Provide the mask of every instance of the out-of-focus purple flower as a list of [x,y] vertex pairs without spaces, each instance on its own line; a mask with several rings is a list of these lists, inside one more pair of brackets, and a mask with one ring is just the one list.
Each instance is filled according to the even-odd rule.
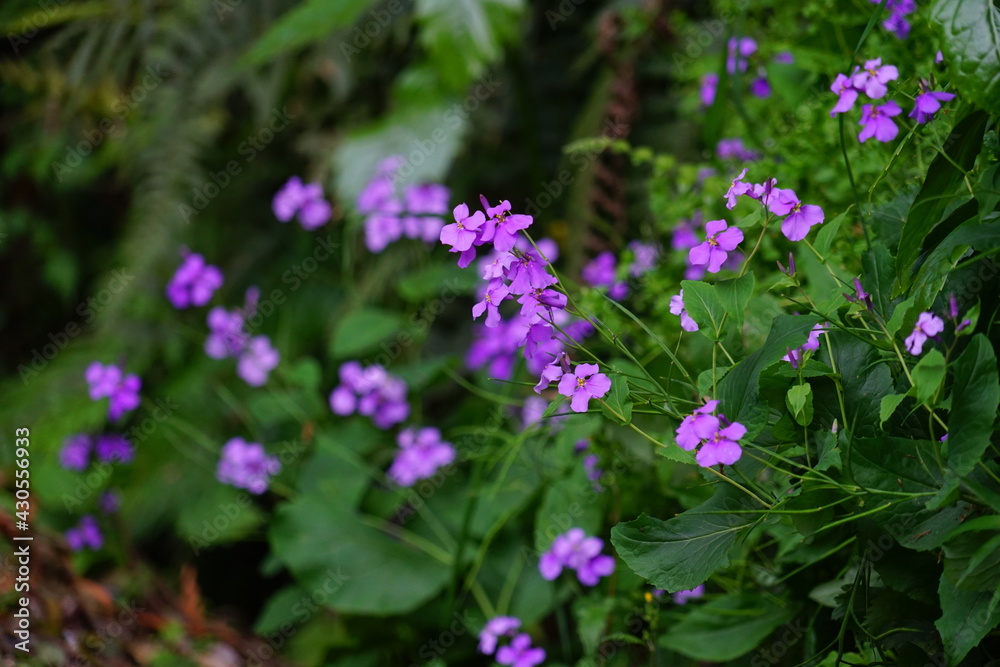
[[289,221],[297,214],[301,225],[304,229],[311,230],[323,225],[330,219],[332,212],[331,206],[324,198],[321,184],[315,183],[303,184],[300,178],[292,177],[275,195],[272,201],[272,210],[279,221],[285,223]]
[[746,72],[748,68],[748,58],[756,52],[758,47],[756,41],[749,37],[743,37],[738,39],[734,37],[728,41],[727,70],[730,74],[734,74],[738,69],[742,72]]
[[222,307],[217,307],[208,312],[207,321],[210,332],[206,339],[204,348],[207,355],[215,359],[221,359],[238,356],[244,349],[250,337],[243,329],[244,321],[244,315],[238,310],[228,311]]
[[67,438],[64,443],[59,456],[61,466],[67,470],[82,471],[88,466],[93,443],[92,437],[86,434],[77,434]]
[[280,471],[281,465],[277,457],[268,456],[263,446],[258,443],[248,443],[242,437],[231,438],[223,447],[216,473],[217,480],[222,483],[245,489],[254,494],[260,494],[267,490],[271,477]]
[[944,61],[944,57],[942,52],[941,51],[937,51],[935,55],[935,59],[934,60],[935,64],[939,64],[943,62]]
[[819,341],[820,334],[829,328],[829,323],[815,324],[808,336],[806,343],[799,347],[789,351],[782,359],[792,364],[793,368],[798,368],[801,366],[805,352],[818,350],[820,344]]
[[217,267],[206,264],[203,255],[181,251],[184,257],[182,263],[178,268],[166,287],[166,295],[173,306],[179,310],[193,306],[203,306],[210,301],[214,293],[223,283],[223,274]]
[[736,137],[734,138],[726,138],[719,141],[716,148],[717,157],[721,160],[735,160],[747,162],[757,161],[760,157],[759,154],[747,148],[741,138]]
[[882,24],[883,28],[889,32],[893,33],[898,39],[902,40],[907,38],[911,29],[911,24],[902,13],[893,12]]
[[412,184],[403,188],[402,197],[398,196],[394,182],[394,173],[404,161],[401,156],[390,156],[378,164],[372,178],[359,194],[356,204],[357,211],[365,216],[364,226],[366,247],[373,253],[381,252],[391,243],[404,237],[431,243],[438,242],[444,223],[443,215],[447,214],[450,192],[447,187],[435,183]]
[[590,586],[596,585],[601,577],[608,576],[614,571],[615,562],[613,557],[602,554],[603,542],[600,538],[587,536],[583,529],[575,527],[565,533],[556,537],[550,549],[542,554],[539,563],[539,570],[543,578],[550,581],[556,579],[564,568],[575,570],[580,583]]
[[941,102],[948,101],[954,98],[955,94],[943,92],[927,91],[917,95],[914,101],[914,106],[908,116],[915,119],[917,123],[927,123],[941,107]]
[[120,494],[113,490],[106,490],[100,497],[98,503],[101,511],[107,514],[117,513],[119,511],[121,504],[121,499]]
[[85,378],[89,385],[89,393],[92,400],[99,400],[105,397],[109,397],[108,419],[115,422],[121,415],[136,408],[140,404],[139,392],[141,388],[141,380],[137,375],[131,374],[126,375],[118,366],[111,364],[105,365],[95,361],[89,365],[85,372]]
[[775,63],[786,64],[790,64],[794,63],[794,56],[789,52],[785,51],[775,55],[773,60]]
[[671,245],[674,250],[688,250],[696,246],[701,242],[695,230],[696,226],[700,224],[700,212],[696,212],[692,219],[681,219],[673,230],[671,241]]
[[130,463],[134,457],[134,447],[123,435],[117,434],[105,434],[96,437],[95,450],[96,456],[101,462],[108,463],[115,461],[119,463]]
[[237,364],[237,374],[250,386],[259,387],[265,384],[270,373],[278,364],[280,360],[280,354],[271,344],[270,340],[267,336],[261,335],[250,339],[240,354]]
[[671,313],[680,317],[681,328],[685,331],[694,332],[699,330],[699,326],[690,316],[687,312],[683,300],[683,288],[679,294],[671,297],[669,309]]
[[682,605],[686,604],[690,600],[702,597],[705,593],[705,588],[704,584],[701,584],[692,589],[680,591],[673,594],[673,600],[675,604]]
[[510,644],[502,647],[497,650],[495,658],[499,664],[514,667],[534,667],[544,662],[546,655],[544,649],[531,646],[531,640],[528,634],[522,633],[513,638]]
[[299,210],[306,199],[304,191],[304,184],[298,176],[292,176],[274,196],[272,202],[272,209],[275,216],[280,222],[287,222],[291,220]]
[[499,616],[488,621],[480,633],[478,649],[480,653],[491,655],[496,652],[498,641],[500,637],[507,636],[513,636],[515,632],[521,625],[521,621],[515,617]]
[[400,448],[392,465],[386,475],[400,486],[409,487],[418,481],[433,476],[439,468],[453,462],[455,458],[455,451],[452,444],[441,440],[441,435],[438,429],[429,427],[417,430],[412,428],[402,431],[397,439]]
[[529,396],[525,398],[521,414],[521,419],[524,429],[528,429],[535,425],[540,423],[548,406],[548,401],[539,396]]
[[944,323],[942,319],[931,312],[924,312],[919,315],[912,333],[905,340],[905,344],[907,351],[911,354],[916,356],[922,354],[923,346],[927,339],[935,337],[944,330]]
[[890,142],[898,135],[898,128],[891,118],[900,114],[902,110],[895,101],[890,101],[882,105],[876,106],[869,104],[862,106],[862,117],[859,123],[863,128],[859,135],[859,140],[863,143],[872,137],[881,142]]
[[852,86],[858,90],[864,92],[870,99],[880,99],[888,92],[887,84],[898,78],[898,69],[892,65],[882,65],[882,60],[879,58],[866,61],[863,68],[857,73],[852,76]]
[[860,92],[854,86],[852,82],[853,78],[839,72],[831,85],[830,90],[839,96],[837,103],[830,112],[831,119],[837,114],[846,112],[852,109]]
[[599,399],[607,394],[611,387],[611,380],[604,374],[599,372],[599,368],[597,364],[582,363],[577,365],[573,371],[564,373],[559,381],[558,390],[560,394],[571,398],[571,410],[579,413],[588,411],[590,399],[595,398]]
[[718,273],[728,256],[728,252],[735,250],[744,237],[743,233],[738,227],[729,227],[724,220],[714,220],[706,223],[707,239],[701,244],[691,249],[688,257],[689,263],[696,266],[707,265],[709,273]]
[[710,107],[714,102],[717,92],[717,88],[719,81],[718,75],[714,73],[708,73],[701,78],[700,87],[700,96],[701,102],[704,107]]
[[749,87],[750,93],[759,98],[765,99],[771,96],[772,90],[768,80],[761,69],[759,74],[751,83]]
[[659,258],[661,250],[659,246],[654,244],[649,244],[638,241],[631,241],[627,247],[632,250],[634,259],[628,270],[630,276],[638,278],[654,268]]
[[611,251],[604,251],[584,266],[581,272],[581,277],[584,283],[592,287],[608,289],[608,295],[615,300],[619,300],[627,295],[627,285],[623,282],[616,280],[617,266],[617,259]]
[[[587,454],[583,460],[583,465],[588,479],[592,482],[599,482],[604,472],[599,467],[600,457],[596,454]],[[597,490],[602,490],[599,484],[594,486],[596,486]]]
[[95,550],[99,549],[103,546],[104,540],[98,525],[96,518],[91,515],[84,515],[77,526],[66,531],[65,536],[67,542],[70,548],[74,551],[81,551],[88,547]]
[[370,417],[378,428],[387,429],[405,420],[409,413],[409,405],[406,400],[407,390],[406,383],[401,379],[388,373],[383,366],[376,364],[364,368],[356,361],[350,361],[342,365],[339,371],[341,383],[331,394],[330,399],[331,410],[336,414],[343,416],[357,413]]

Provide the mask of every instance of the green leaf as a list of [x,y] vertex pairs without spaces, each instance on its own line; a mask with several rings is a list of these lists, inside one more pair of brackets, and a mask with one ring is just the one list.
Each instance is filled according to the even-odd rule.
[[765,426],[767,408],[759,402],[760,375],[764,370],[781,359],[789,350],[805,343],[809,332],[820,319],[813,316],[798,316],[780,315],[774,319],[771,329],[763,346],[735,365],[718,384],[718,398],[721,402],[720,411],[730,419],[744,424],[748,430],[747,438],[753,438]]
[[961,590],[954,586],[946,576],[941,576],[938,592],[943,615],[934,623],[944,643],[944,650],[948,667],[953,667],[959,664],[972,649],[995,627],[1000,623],[1000,596],[994,591],[984,591],[976,592]]
[[684,295],[685,309],[698,325],[700,332],[711,340],[716,341],[721,340],[721,331],[725,309],[721,302],[714,286],[701,281],[693,281],[683,280],[681,284]]
[[931,405],[931,400],[937,392],[945,376],[946,370],[946,362],[944,356],[936,349],[932,349],[925,354],[911,371],[911,377],[913,381],[912,392],[920,403]]
[[469,293],[474,286],[480,282],[476,273],[457,266],[452,260],[446,263],[432,264],[402,276],[397,283],[397,289],[400,295],[409,302],[421,304],[439,299],[444,303],[451,303],[458,295]]
[[540,552],[549,549],[557,536],[574,527],[582,528],[588,535],[596,534],[600,528],[603,511],[602,496],[594,490],[593,483],[588,479],[583,465],[578,463],[569,477],[562,478],[547,487],[535,517],[535,549]]
[[992,114],[1000,114],[1000,14],[991,0],[939,0],[934,4],[931,16],[932,22],[942,38],[941,49],[944,54],[950,77],[964,98],[971,100]]
[[888,394],[890,395],[883,396],[881,400],[879,413],[880,417],[880,426],[891,417],[899,405],[906,397],[904,394]]
[[738,331],[742,330],[744,314],[755,287],[755,278],[753,273],[748,273],[742,277],[730,280],[722,281],[715,286],[719,300],[728,316],[729,320]]
[[997,590],[1000,585],[1000,535],[994,530],[985,531],[969,531],[951,539],[943,545],[944,558],[944,574],[955,586],[964,590],[975,591]]
[[815,244],[814,246],[821,257],[829,259],[829,253],[832,243],[842,224],[847,217],[848,212],[846,211],[837,216],[832,220],[822,225],[817,235]]
[[578,599],[573,605],[573,613],[577,623],[577,632],[583,648],[585,656],[595,656],[601,643],[609,617],[613,612],[616,600],[605,596],[593,595]]
[[385,310],[371,307],[364,307],[349,314],[341,320],[332,339],[330,349],[333,358],[338,359],[356,356],[360,353],[377,348],[380,342],[397,332],[400,327],[400,318],[395,314]]
[[255,42],[251,48],[241,59],[241,64],[258,65],[266,63],[278,56],[303,46],[325,39],[335,30],[351,26],[368,6],[372,4],[374,0],[339,0],[332,2],[325,0],[305,0],[283,15]]
[[984,254],[993,252],[1000,248],[1000,223],[981,223],[978,217],[966,221],[948,235],[929,255],[920,268],[914,281],[913,292],[914,302],[921,311],[929,308],[944,285],[948,275],[964,254],[969,246]]
[[735,226],[743,230],[748,230],[759,224],[762,216],[763,207],[756,206],[753,212],[745,216],[736,222]]
[[896,270],[900,291],[909,287],[913,279],[913,269],[921,251],[930,252],[935,248],[925,241],[937,227],[958,186],[962,184],[966,171],[971,169],[981,148],[988,115],[981,111],[974,111],[958,122],[944,145],[946,155],[938,155],[931,163],[925,180],[910,208],[903,229],[896,256]]
[[611,374],[610,378],[612,385],[607,395],[603,398],[602,411],[607,418],[613,422],[622,425],[626,425],[631,422],[633,404],[629,397],[629,387],[627,378],[620,374]]
[[976,192],[975,197],[978,203],[980,217],[995,210],[1000,200],[1000,163],[996,163],[983,171]]
[[862,281],[866,291],[871,295],[875,312],[886,321],[892,316],[892,306],[890,297],[894,275],[894,263],[889,249],[880,243],[876,243],[862,255],[863,277]]
[[618,524],[611,530],[611,540],[619,555],[632,570],[655,586],[671,592],[691,589],[707,580],[712,573],[729,563],[730,553],[757,521],[753,513],[728,513],[736,510],[763,509],[760,505],[742,493],[721,487],[708,501],[669,520],[663,521],[643,514],[635,520]]
[[726,595],[696,608],[671,627],[658,643],[662,647],[675,651],[695,660],[717,663],[728,663],[750,652],[777,628],[791,620],[797,614],[794,606],[781,606],[772,599],[758,594],[742,593]]
[[1000,403],[1000,386],[998,382],[997,361],[994,351],[988,339],[980,333],[971,339],[967,348],[954,363],[954,379],[951,411],[948,421],[949,432],[947,466],[962,478],[972,471],[989,445],[993,426]]
[[355,513],[343,510],[316,496],[304,495],[282,506],[276,513],[269,534],[271,547],[304,587],[314,591],[322,588],[326,594],[326,606],[344,613],[384,616],[409,612],[429,600],[441,590],[452,573],[452,567],[399,538],[408,531],[386,524],[391,534],[366,523]]
[[804,383],[800,385],[796,385],[789,389],[786,395],[786,404],[792,416],[799,425],[804,426],[808,426],[811,422],[813,418],[813,397],[810,383]]

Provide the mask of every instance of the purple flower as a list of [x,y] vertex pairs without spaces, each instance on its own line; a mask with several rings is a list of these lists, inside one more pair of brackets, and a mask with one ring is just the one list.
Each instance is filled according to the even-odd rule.
[[746,167],[732,181],[730,187],[724,197],[727,201],[726,207],[731,210],[736,206],[738,196],[746,195],[752,192],[752,185],[742,180],[748,172]]
[[908,352],[913,355],[920,355],[924,344],[928,338],[938,336],[944,329],[944,323],[942,319],[930,312],[924,312],[919,315],[913,331],[905,340],[905,345]]
[[336,414],[344,416],[356,413],[371,417],[376,426],[382,429],[387,429],[405,420],[409,413],[409,405],[406,400],[407,388],[406,383],[401,379],[388,373],[382,365],[373,365],[363,368],[357,361],[351,361],[342,365],[339,371],[341,383],[330,395],[331,410]]
[[718,428],[720,420],[712,414],[719,404],[719,400],[710,400],[703,406],[684,418],[676,430],[676,443],[684,450],[691,451],[712,435]]
[[240,310],[227,311],[224,307],[217,307],[208,312],[207,321],[210,332],[205,342],[204,348],[207,355],[215,359],[222,359],[239,355],[246,346],[249,336],[243,329],[244,315]]
[[941,107],[941,102],[953,99],[955,95],[951,93],[942,92],[926,91],[916,96],[914,103],[914,107],[908,116],[914,118],[917,123],[927,123]]
[[272,209],[275,216],[280,222],[287,222],[291,220],[298,211],[305,199],[304,190],[304,185],[299,177],[295,176],[288,180],[285,184],[274,196],[272,202]]
[[299,222],[303,228],[310,231],[322,226],[328,222],[332,215],[332,208],[327,200],[320,198],[316,198],[308,200],[304,203],[299,211]]
[[471,248],[477,236],[477,232],[486,222],[485,216],[480,210],[470,215],[468,206],[463,203],[454,208],[453,215],[456,223],[445,225],[442,229],[440,235],[441,242],[452,247],[451,252],[465,252]]
[[311,230],[323,225],[328,221],[332,214],[332,210],[328,202],[324,199],[321,185],[314,183],[304,185],[299,177],[292,177],[275,195],[272,201],[272,209],[277,219],[284,223],[290,221],[297,213],[301,225],[304,229]]
[[488,313],[485,322],[487,327],[494,328],[500,323],[499,304],[510,295],[507,287],[501,279],[494,279],[489,282],[484,292],[483,299],[475,304],[472,309],[473,319],[478,319],[484,312]]
[[441,440],[440,430],[434,428],[410,429],[401,432],[397,439],[400,448],[392,465],[386,475],[400,486],[411,487],[419,480],[432,477],[439,468],[454,462],[455,452],[453,444]]
[[203,256],[195,253],[186,253],[183,261],[166,287],[166,295],[175,308],[182,309],[192,306],[204,306],[212,297],[214,293],[223,283],[223,275],[217,267],[205,264]]
[[488,621],[480,633],[478,649],[480,653],[491,655],[496,652],[498,640],[501,636],[513,636],[515,631],[521,626],[521,621],[515,617],[499,616]]
[[934,60],[935,64],[939,64],[943,62],[944,61],[944,57],[942,52],[941,51],[937,51],[935,55],[935,59]]
[[838,102],[830,112],[831,119],[838,113],[843,113],[852,109],[854,104],[857,99],[859,92],[852,84],[852,78],[842,74],[838,73],[834,81],[831,85],[830,90],[839,95]]
[[898,128],[890,118],[900,114],[902,110],[896,102],[890,101],[878,107],[869,104],[862,107],[862,117],[859,124],[864,126],[858,137],[862,143],[874,136],[878,141],[885,142],[891,141],[898,135]]
[[730,228],[724,220],[714,220],[706,223],[706,231],[708,238],[702,243],[689,251],[689,263],[695,266],[708,265],[709,273],[718,273],[728,256],[728,252],[735,250],[744,237],[742,231],[734,226]]
[[237,374],[250,386],[259,387],[265,384],[269,374],[278,364],[280,360],[280,353],[272,346],[269,337],[262,335],[250,339],[240,354],[237,364]]
[[577,365],[573,371],[563,374],[559,381],[558,388],[559,394],[572,398],[571,403],[571,408],[575,413],[587,412],[590,398],[600,398],[606,395],[611,387],[611,381],[607,376],[599,372],[599,367],[595,364],[582,363]]
[[907,38],[910,32],[911,26],[904,14],[897,12],[893,12],[882,24],[883,28],[889,32],[893,33],[898,39],[902,40]]
[[278,459],[267,455],[262,445],[258,443],[248,443],[242,438],[237,437],[231,439],[223,446],[216,476],[219,482],[248,490],[254,494],[260,494],[267,490],[271,477],[280,471],[281,465]]
[[743,454],[738,442],[746,433],[746,427],[736,422],[730,423],[722,416],[712,414],[719,404],[719,400],[712,400],[683,419],[676,431],[676,443],[683,449],[690,451],[700,446],[695,459],[703,468],[719,464],[733,465]]
[[786,64],[790,64],[794,63],[794,57],[791,53],[786,51],[778,54],[773,59],[775,63]]
[[797,369],[801,365],[805,351],[816,351],[819,347],[819,340],[820,334],[829,328],[829,323],[815,324],[808,336],[806,343],[799,347],[789,351],[782,359],[792,364],[793,368]]
[[584,266],[581,272],[581,277],[584,283],[592,287],[608,288],[608,296],[615,300],[619,300],[625,297],[628,291],[627,285],[623,282],[616,280],[617,268],[617,260],[614,254],[609,251],[604,251]]
[[509,665],[513,667],[534,667],[542,663],[546,656],[544,649],[531,646],[530,636],[523,633],[513,638],[510,644],[502,647],[497,652],[495,658],[500,665]]
[[115,461],[122,463],[130,463],[134,457],[134,447],[123,435],[117,434],[106,434],[97,437],[95,447],[96,456],[101,462],[108,463]]
[[870,312],[873,311],[873,304],[871,295],[864,291],[859,279],[855,277],[854,282],[855,289],[856,291],[854,297],[843,292],[842,294],[847,301],[854,303],[854,302],[863,303]]
[[675,604],[682,605],[686,604],[690,600],[699,598],[703,596],[705,592],[705,588],[704,584],[701,584],[692,589],[680,591],[673,594],[673,600]]
[[98,502],[101,511],[107,514],[112,514],[119,511],[121,504],[121,497],[116,491],[108,490],[101,495]]
[[532,224],[533,220],[532,216],[523,214],[510,214],[511,206],[509,200],[504,200],[495,207],[490,207],[485,197],[481,196],[481,203],[486,212],[488,219],[483,231],[482,242],[492,242],[496,250],[503,252],[507,252],[513,249],[519,236],[518,232],[527,228]]
[[730,38],[728,43],[727,70],[730,74],[734,74],[738,68],[742,72],[747,71],[748,65],[747,59],[757,51],[757,43],[750,37],[738,38]]
[[754,96],[764,99],[770,97],[772,91],[769,82],[761,69],[760,75],[751,82],[749,89]]
[[693,332],[700,330],[698,324],[690,317],[685,308],[683,300],[683,288],[679,294],[671,297],[669,309],[672,314],[680,316],[681,323],[681,327],[684,331]]
[[660,256],[661,250],[658,245],[643,243],[639,241],[631,241],[627,247],[632,250],[634,259],[628,270],[630,276],[638,278],[654,268]]
[[748,149],[740,138],[726,138],[719,141],[716,148],[717,157],[721,160],[736,160],[748,162],[758,160],[760,157],[757,153]]
[[100,549],[103,545],[104,541],[95,517],[88,515],[84,515],[77,526],[66,531],[65,536],[67,542],[70,548],[74,551],[80,551],[88,547],[95,550]]
[[587,537],[583,529],[575,527],[563,534],[556,537],[550,549],[542,554],[539,563],[539,570],[543,578],[550,581],[556,579],[564,568],[575,570],[580,583],[590,586],[596,585],[601,577],[608,576],[614,571],[615,562],[613,557],[601,554],[604,542],[598,537]]
[[89,393],[92,400],[99,400],[105,397],[109,397],[109,404],[108,417],[110,421],[115,421],[123,414],[136,408],[139,404],[140,400],[138,392],[141,388],[141,380],[137,375],[131,374],[125,375],[120,367],[112,364],[105,365],[95,361],[89,365],[85,372],[85,378],[89,385]]
[[710,73],[703,76],[700,83],[700,96],[702,105],[709,108],[714,102],[717,92],[717,88],[719,81],[718,75],[714,73]]
[[733,465],[740,457],[743,451],[737,442],[748,432],[741,423],[733,423],[728,426],[717,431],[708,438],[696,455],[697,462],[704,467],[710,467],[718,464]]
[[887,92],[887,83],[898,78],[898,69],[892,65],[882,65],[879,58],[866,61],[863,68],[857,73],[852,76],[852,86],[858,90],[864,92],[869,98],[878,99],[884,96]]
[[779,216],[787,215],[781,226],[782,232],[790,241],[800,241],[806,237],[810,228],[824,221],[824,211],[817,205],[803,205],[793,190],[789,189],[775,189],[768,207],[772,213]]
[[68,437],[65,441],[60,452],[60,463],[62,467],[68,470],[81,471],[85,469],[89,463],[90,454],[93,442],[91,436],[84,434],[79,434]]

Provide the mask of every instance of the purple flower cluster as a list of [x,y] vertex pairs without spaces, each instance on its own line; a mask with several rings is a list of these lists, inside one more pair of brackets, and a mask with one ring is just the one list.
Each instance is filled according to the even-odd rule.
[[806,237],[811,227],[822,223],[825,217],[822,208],[816,205],[804,204],[792,189],[776,188],[777,179],[771,178],[760,184],[747,183],[742,180],[748,171],[744,168],[739,175],[733,180],[729,189],[724,197],[727,201],[726,208],[733,209],[739,196],[745,196],[758,201],[772,214],[780,217],[785,216],[781,226],[782,234],[791,241],[800,241]]
[[183,309],[193,306],[204,306],[210,301],[214,293],[223,283],[223,274],[217,267],[206,264],[202,255],[182,249],[183,262],[177,270],[166,287],[166,295],[174,307],[178,309]]
[[81,551],[87,548],[97,550],[103,546],[104,540],[96,519],[90,515],[84,515],[77,526],[66,530],[65,537],[68,545],[74,551]]
[[721,160],[726,161],[752,162],[760,159],[760,155],[746,147],[742,139],[738,138],[728,138],[720,140],[717,145],[716,150],[717,157]]
[[699,326],[690,316],[686,311],[683,299],[683,288],[679,294],[671,297],[669,307],[671,314],[678,315],[680,319],[681,328],[685,331],[690,332],[694,332],[699,330]]
[[[499,616],[488,621],[480,633],[478,649],[480,653],[491,655],[495,654],[496,661],[502,665],[509,665],[513,667],[534,667],[544,661],[546,654],[543,649],[531,646],[531,639],[527,633],[514,634],[521,625],[521,621],[515,617]],[[501,637],[513,637],[507,645],[498,648],[498,644]]]
[[366,246],[372,253],[379,253],[391,243],[403,237],[433,243],[437,241],[444,223],[443,216],[447,214],[450,192],[446,186],[431,183],[408,185],[403,189],[401,198],[396,190],[394,174],[404,159],[398,156],[391,156],[384,159],[377,165],[375,174],[359,195],[356,204],[357,211],[365,216],[364,228]]
[[710,400],[702,407],[695,410],[693,414],[686,416],[676,430],[676,442],[682,449],[690,451],[700,447],[696,455],[697,463],[705,468],[718,464],[733,465],[741,456],[742,450],[738,442],[747,432],[745,427],[737,422],[730,422],[722,415],[717,416],[713,414],[719,404],[719,400]]
[[794,349],[786,349],[786,354],[782,359],[789,362],[795,370],[800,368],[804,361],[804,356],[806,352],[818,350],[819,346],[819,338],[821,333],[827,330],[829,323],[816,324],[809,333],[806,343]]
[[556,579],[564,569],[576,570],[577,577],[582,585],[595,586],[601,577],[609,576],[615,570],[615,559],[611,556],[602,554],[603,542],[600,538],[587,536],[583,529],[575,527],[565,533],[556,537],[550,549],[542,554],[539,563],[539,570],[543,578],[550,581]]
[[662,251],[660,245],[644,243],[640,241],[631,241],[626,247],[632,251],[633,260],[628,269],[628,274],[634,278],[639,278],[653,269],[659,260]]
[[[829,89],[838,95],[838,101],[830,113],[831,117],[851,110],[861,93],[873,100],[882,99],[888,91],[888,83],[898,79],[898,69],[892,65],[882,65],[881,58],[866,61],[863,68],[856,68],[850,76],[839,73]],[[898,134],[898,127],[892,119],[903,112],[898,103],[891,100],[881,105],[867,104],[862,107],[862,115],[859,124],[863,128],[857,137],[863,143],[873,137],[882,143],[892,141]],[[940,108],[941,102],[953,99],[954,95],[950,93],[930,91],[930,85],[923,80],[909,116],[919,123],[928,122]]]
[[280,472],[281,464],[276,457],[268,456],[262,445],[258,443],[248,443],[242,438],[231,438],[223,447],[216,472],[217,479],[222,483],[247,490],[254,494],[260,494],[267,490],[271,476]]
[[454,461],[456,452],[452,444],[442,440],[440,430],[429,427],[419,429],[409,428],[399,433],[397,440],[400,448],[393,463],[387,472],[387,476],[401,486],[410,487],[420,480],[432,477],[440,467],[448,465]]
[[[888,0],[885,7],[890,12],[888,17],[882,22],[882,26],[885,30],[894,34],[898,39],[902,40],[907,38],[911,29],[911,25],[906,17],[911,14],[916,10],[916,0]],[[873,4],[879,4],[880,0],[868,0]]]
[[139,392],[141,385],[141,380],[137,375],[131,374],[126,375],[121,367],[111,364],[105,365],[95,361],[90,364],[85,372],[85,378],[89,386],[89,394],[91,399],[95,401],[108,397],[109,401],[108,417],[110,421],[115,421],[125,413],[135,409],[140,403]]
[[336,414],[345,416],[357,413],[370,417],[375,425],[381,429],[388,429],[408,418],[410,409],[407,399],[407,384],[401,379],[388,373],[383,366],[376,364],[364,368],[358,361],[351,361],[342,365],[339,370],[340,383],[332,392],[329,398],[331,410]]
[[571,398],[571,410],[578,413],[586,412],[589,407],[589,401],[593,398],[599,399],[606,395],[611,387],[611,380],[604,374],[599,372],[598,364],[580,363],[572,367],[567,355],[563,352],[559,357],[542,370],[540,379],[534,389],[538,394],[552,382],[558,382],[557,389],[559,394]]
[[705,592],[705,588],[704,584],[701,584],[692,589],[680,591],[673,594],[673,601],[678,605],[685,605],[689,600],[701,598]]
[[611,251],[604,251],[584,266],[581,272],[582,281],[588,286],[596,288],[606,288],[609,298],[618,301],[628,296],[628,285],[623,281],[617,280],[617,259]]
[[221,307],[214,308],[208,313],[207,322],[210,332],[206,339],[204,348],[207,355],[215,359],[237,358],[237,374],[250,386],[259,387],[265,384],[271,371],[277,366],[280,360],[280,353],[273,347],[269,338],[264,335],[252,337],[245,330],[245,322],[256,314],[256,306],[260,291],[252,287],[247,290],[244,309],[227,310]]
[[77,434],[66,439],[60,452],[60,464],[66,469],[81,472],[90,464],[92,453],[100,463],[130,463],[134,457],[134,446],[121,434],[104,434],[96,436],[85,434]]
[[307,230],[313,230],[327,223],[332,215],[332,209],[329,203],[325,199],[321,185],[317,183],[303,184],[302,180],[296,176],[288,180],[285,184],[275,195],[272,202],[272,209],[275,216],[281,223],[287,223],[297,215],[300,225]]
[[121,499],[120,494],[112,490],[107,490],[99,498],[98,504],[102,512],[106,514],[113,514],[119,511],[121,504]]

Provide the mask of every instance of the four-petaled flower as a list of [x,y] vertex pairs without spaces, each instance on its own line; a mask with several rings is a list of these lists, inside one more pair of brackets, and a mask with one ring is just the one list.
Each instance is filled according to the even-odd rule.
[[611,381],[607,376],[600,372],[597,364],[580,363],[576,366],[574,370],[564,373],[559,381],[558,388],[559,394],[572,398],[571,403],[571,408],[575,413],[587,412],[590,398],[600,398],[606,395],[611,387]]
[[499,616],[488,621],[480,633],[478,649],[480,653],[491,655],[496,652],[498,640],[501,636],[511,636],[521,626],[521,622],[517,617]]
[[943,92],[927,91],[916,96],[914,103],[914,107],[908,116],[915,119],[917,123],[925,123],[931,119],[936,112],[940,109],[942,101],[948,101],[954,98],[955,94]]
[[880,58],[866,61],[864,67],[852,77],[852,84],[855,88],[864,92],[869,98],[878,99],[884,96],[888,90],[887,83],[898,78],[898,69],[892,65],[882,65],[882,60]]
[[474,305],[472,311],[474,319],[478,319],[485,311],[487,315],[485,322],[487,327],[494,327],[498,326],[501,320],[499,310],[499,305],[509,294],[509,289],[502,279],[497,278],[490,281],[487,286],[482,300]]
[[857,99],[859,92],[852,84],[852,78],[839,72],[831,85],[830,90],[839,95],[838,102],[830,112],[830,116],[833,117],[838,113],[843,113],[852,109],[854,104]]
[[453,216],[456,222],[443,227],[440,234],[441,243],[452,246],[451,252],[465,252],[470,250],[477,236],[477,231],[486,223],[486,217],[482,211],[477,211],[470,215],[468,206],[464,202],[453,209]]
[[499,664],[514,667],[534,667],[542,663],[545,659],[546,654],[543,648],[531,647],[531,640],[529,635],[522,633],[513,638],[509,645],[501,647],[497,652],[495,658]]
[[810,228],[824,221],[824,212],[819,206],[803,204],[798,198],[795,192],[790,189],[775,189],[768,205],[769,210],[776,215],[787,215],[781,226],[782,232],[790,241],[800,241],[806,237]]
[[729,252],[735,250],[744,237],[743,233],[739,228],[729,227],[724,220],[714,220],[706,223],[706,232],[708,236],[704,242],[689,251],[689,263],[696,266],[707,264],[709,273],[718,273],[726,260]]
[[944,329],[944,323],[942,319],[931,312],[923,312],[919,316],[912,332],[905,340],[906,349],[913,355],[921,355],[924,344],[928,338],[938,336]]
[[732,465],[741,457],[742,450],[738,442],[747,432],[746,428],[738,422],[730,422],[722,415],[717,416],[713,414],[718,406],[719,400],[710,400],[703,406],[684,418],[676,430],[676,443],[683,449],[690,451],[700,446],[695,459],[703,468],[719,464]]
[[858,137],[862,143],[873,137],[879,141],[884,142],[892,141],[898,135],[898,128],[891,118],[900,114],[902,110],[895,101],[890,101],[882,105],[876,106],[869,104],[863,106],[861,119],[858,124],[864,126]]

